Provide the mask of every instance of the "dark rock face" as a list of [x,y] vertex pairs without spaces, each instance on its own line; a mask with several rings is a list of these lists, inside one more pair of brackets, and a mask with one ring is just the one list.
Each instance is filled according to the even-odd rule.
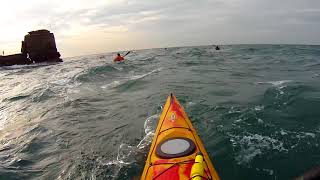
[[60,53],[57,50],[55,41],[54,34],[49,32],[48,30],[40,30],[36,31],[32,31],[24,37],[24,41],[22,43],[22,53],[25,54],[29,54],[29,58],[33,61],[37,62],[56,61],[61,61],[60,57]]
[[19,64],[19,65],[24,64],[28,64],[46,62],[62,62],[62,59],[60,59],[60,54],[57,50],[55,41],[54,34],[47,30],[38,30],[36,31],[32,31],[27,34],[24,38],[24,41],[22,41],[21,54],[18,54],[6,56],[0,56],[0,66],[7,66]]
[[1,56],[0,57],[0,66],[6,66],[17,65],[32,64],[33,62],[28,59],[22,54],[13,54],[15,55]]

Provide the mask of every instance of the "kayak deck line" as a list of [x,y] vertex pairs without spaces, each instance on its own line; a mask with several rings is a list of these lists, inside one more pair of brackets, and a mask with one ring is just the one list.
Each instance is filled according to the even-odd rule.
[[159,132],[159,136],[162,132],[167,131],[173,129],[178,129],[179,128],[186,129],[190,131],[193,131],[189,128],[183,127],[173,127],[166,129]]
[[[201,143],[201,141],[182,107],[173,94],[170,94],[165,105],[161,116],[160,117],[156,131],[146,162],[141,180],[151,179],[166,179],[170,176],[170,179],[193,179],[202,178],[208,180],[219,180],[219,177],[210,161],[209,157]],[[197,163],[194,158],[195,154],[203,154],[203,175],[196,174],[191,176],[191,174],[186,172],[191,171],[191,166]],[[179,152],[181,143],[189,143],[186,150]],[[177,143],[163,152],[162,146],[169,146],[173,143]],[[165,178],[161,178],[163,174]],[[167,152],[169,149],[169,155]],[[149,170],[153,168],[151,172]]]
[[[167,171],[171,169],[173,167],[178,164],[186,163],[191,161],[193,160],[188,160],[184,161],[175,163],[169,163],[172,164],[171,166],[160,173],[155,177],[153,177],[153,180],[154,180],[159,177]],[[162,164],[157,164],[160,165]]]
[[[154,164],[151,166],[150,167],[154,166],[155,165],[171,164],[173,165],[171,166],[163,171],[164,172],[159,173],[155,178],[154,176],[152,180],[154,180],[159,177],[164,173],[169,170],[173,167],[178,164],[183,164],[183,163],[187,164],[187,162],[191,162],[195,160],[185,160],[187,161],[183,161],[174,163],[168,163]],[[200,176],[206,180],[214,180],[210,177],[206,178],[207,177]],[[210,174],[205,170],[206,175],[209,176]],[[197,176],[193,176],[195,177],[190,178],[191,180]]]

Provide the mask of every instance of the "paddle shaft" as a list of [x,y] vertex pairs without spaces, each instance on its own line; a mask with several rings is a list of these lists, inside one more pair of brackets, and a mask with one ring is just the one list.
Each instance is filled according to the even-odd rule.
[[123,57],[127,56],[130,52],[131,54],[131,51],[128,51]]

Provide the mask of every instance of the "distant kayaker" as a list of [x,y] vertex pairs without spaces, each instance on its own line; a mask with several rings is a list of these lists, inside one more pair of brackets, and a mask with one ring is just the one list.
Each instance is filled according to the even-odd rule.
[[220,47],[217,45],[215,49],[216,50],[220,50]]
[[119,62],[124,60],[124,57],[131,53],[131,51],[129,51],[123,56],[121,56],[120,53],[117,53],[117,56],[114,60],[114,62]]
[[114,60],[114,62],[121,61],[125,60],[123,59],[125,58],[121,56],[120,53],[117,53],[117,56]]

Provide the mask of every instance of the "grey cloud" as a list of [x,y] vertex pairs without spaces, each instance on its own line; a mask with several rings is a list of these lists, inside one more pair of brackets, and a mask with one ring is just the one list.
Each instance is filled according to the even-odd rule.
[[[320,43],[320,37],[316,31],[320,26],[320,1],[316,0],[283,0],[279,1],[273,0],[203,0],[199,1],[171,0],[152,1],[148,0],[129,0],[119,3],[98,7],[93,9],[89,8],[80,10],[63,12],[58,13],[50,9],[50,5],[39,7],[33,10],[33,16],[39,16],[39,24],[51,27],[54,31],[62,32],[72,26],[73,23],[78,23],[84,26],[93,26],[97,25],[107,28],[111,26],[126,26],[130,31],[143,32],[149,37],[148,39],[161,42],[168,41],[175,42],[188,41],[188,43],[207,43],[211,40],[215,40],[226,43],[299,43]],[[41,14],[47,14],[42,19]],[[48,10],[46,13],[44,9]]]

